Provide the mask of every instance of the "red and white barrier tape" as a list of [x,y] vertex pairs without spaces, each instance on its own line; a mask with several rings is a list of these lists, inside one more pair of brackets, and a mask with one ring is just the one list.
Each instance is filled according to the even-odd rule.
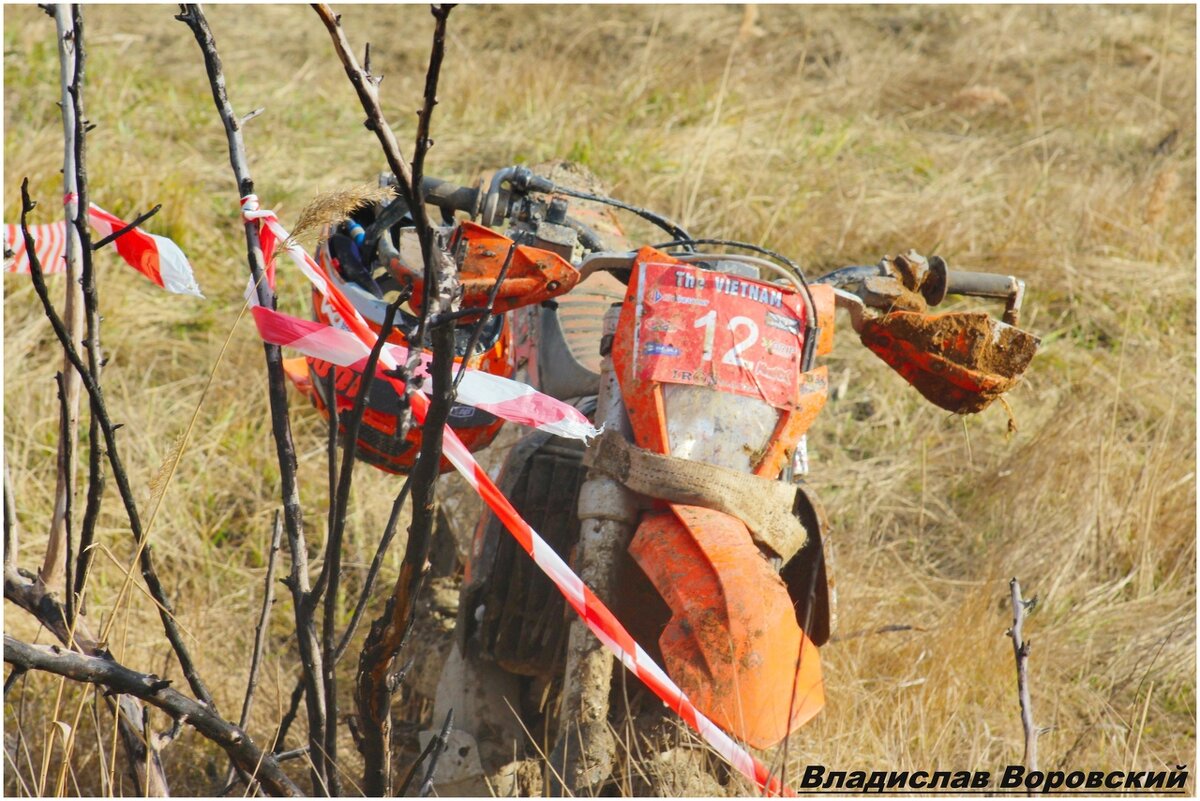
[[[444,430],[444,455],[483,499],[536,564],[555,585],[589,628],[613,654],[669,707],[700,735],[717,753],[769,795],[794,795],[767,767],[698,710],[682,691],[637,643],[606,606],[582,581],[561,558],[519,514],[448,426]],[[418,392],[410,396],[415,421],[423,424],[429,407],[429,400]]]
[[[607,607],[520,515],[450,428],[444,428],[443,454],[487,504],[536,564],[555,585],[589,628],[616,657],[730,764],[769,795],[794,795],[767,767],[698,710],[682,691],[638,644]],[[302,271],[336,310],[349,309],[343,318],[353,334],[368,349],[374,345],[376,337],[354,307],[324,275],[319,265],[294,244],[288,251]],[[242,199],[243,217],[260,221],[260,231],[270,227],[272,237],[281,242],[289,238],[272,212],[258,210],[257,198],[249,196]],[[431,401],[420,392],[410,394],[411,408],[417,424],[424,424]],[[379,358],[393,368],[396,361],[386,347]]]
[[[119,254],[127,264],[167,291],[177,294],[185,294],[203,298],[186,255],[172,240],[134,228],[117,239],[114,244]],[[61,222],[29,226],[35,245],[35,253],[46,274],[63,273],[66,267],[67,222]],[[20,225],[5,225],[5,247],[13,253],[11,263],[5,263],[5,272],[27,274],[30,270],[30,262]],[[125,227],[127,223],[94,204],[89,204],[89,223],[104,238]],[[67,195],[63,203],[70,204],[76,201],[75,196]]]
[[[525,425],[563,437],[587,441],[600,433],[579,410],[568,404],[543,394],[523,383],[475,369],[467,369],[457,391],[457,401],[490,413],[507,421]],[[355,334],[317,322],[300,319],[256,305],[252,310],[261,339],[270,343],[291,348],[311,357],[345,367],[362,368],[370,350]],[[390,343],[384,348],[395,362],[402,363],[407,360],[408,348]],[[429,354],[424,354],[416,376],[428,376]],[[376,380],[391,380],[401,394],[406,391],[400,383],[377,370]]]
[[[64,220],[56,223],[28,225],[29,231],[35,242],[35,252],[44,274],[58,274],[66,271],[66,224]],[[24,237],[20,225],[6,224],[4,228],[5,242],[5,250],[12,252],[11,262],[6,259],[4,272],[20,274],[30,274],[31,267]]]

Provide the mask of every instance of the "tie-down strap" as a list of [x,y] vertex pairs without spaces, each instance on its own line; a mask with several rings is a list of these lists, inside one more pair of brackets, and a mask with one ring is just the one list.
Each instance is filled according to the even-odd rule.
[[592,469],[614,478],[633,492],[672,503],[704,507],[734,516],[745,524],[757,543],[770,549],[786,563],[808,540],[805,524],[819,526],[824,517],[818,502],[804,488],[718,466],[655,453],[632,444],[617,432],[609,430],[599,436],[585,453],[583,463]]

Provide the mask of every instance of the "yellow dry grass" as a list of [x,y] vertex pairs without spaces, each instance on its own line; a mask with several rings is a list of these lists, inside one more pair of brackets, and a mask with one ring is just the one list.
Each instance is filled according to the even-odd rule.
[[[1007,579],[1014,574],[1040,603],[1026,624],[1043,768],[1169,770],[1195,756],[1195,414],[1196,24],[1194,7],[850,7],[466,6],[453,12],[428,172],[466,182],[482,169],[561,156],[588,164],[617,196],[670,214],[696,233],[753,240],[796,256],[812,273],[909,249],[943,254],[953,266],[1018,274],[1029,282],[1024,325],[1042,336],[1044,347],[1010,401],[1020,430],[1010,437],[1000,408],[964,422],[931,407],[844,332],[829,363],[834,393],[810,436],[814,483],[832,517],[840,641],[822,650],[828,708],[790,740],[789,776],[816,762],[841,770],[999,770],[1020,758],[1022,740],[1008,627]],[[196,44],[169,6],[88,6],[87,116],[99,126],[88,139],[92,200],[120,215],[164,204],[147,228],[172,237],[190,254],[207,302],[164,295],[106,254],[99,258],[108,401],[141,502],[150,506],[153,479],[184,429],[240,309],[246,272],[235,185]],[[279,501],[260,347],[251,324],[239,324],[169,486],[152,535],[160,570],[224,712],[240,706],[273,511]],[[245,129],[257,195],[290,226],[312,197],[371,179],[383,161],[322,27],[307,6],[209,6],[236,110],[267,109]],[[4,447],[17,498],[23,567],[39,563],[53,490],[57,414],[53,377],[61,359],[26,278],[4,277]],[[22,176],[42,203],[37,222],[56,217],[62,139],[53,23],[34,7],[4,7],[4,222],[16,222]],[[422,7],[340,8],[351,41],[371,42],[386,112],[406,142],[412,138],[432,24]],[[354,598],[398,482],[360,467],[350,511],[343,590]],[[40,769],[58,682],[29,676],[6,702],[7,746],[21,705],[30,749],[5,766],[6,793],[19,794]],[[176,679],[151,603],[137,591],[119,614],[112,648],[126,664]],[[311,553],[319,553],[327,498],[323,424],[303,406],[293,413]],[[292,682],[287,598],[279,602],[251,733],[269,737]],[[209,793],[226,762],[193,733],[166,752],[177,793]],[[121,791],[100,783],[102,750],[84,722],[66,791]],[[107,620],[124,574],[101,556],[91,581],[90,621]],[[99,528],[102,543],[124,562],[133,550],[113,492]],[[281,309],[304,314],[308,294],[298,277],[281,270]],[[5,631],[32,640],[37,632],[23,614],[6,604]],[[68,687],[59,714],[70,721],[80,696]],[[916,626],[913,631],[873,634],[887,625]]]

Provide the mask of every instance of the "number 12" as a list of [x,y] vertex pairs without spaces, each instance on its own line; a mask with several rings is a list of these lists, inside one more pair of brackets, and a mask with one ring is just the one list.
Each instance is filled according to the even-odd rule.
[[[759,329],[754,321],[744,316],[735,316],[728,323],[727,330],[734,332],[738,329],[746,329],[746,335],[741,341],[737,342],[722,356],[721,363],[733,366],[741,366],[752,371],[755,366],[754,362],[742,359],[741,354],[754,345],[759,337]],[[713,348],[717,318],[717,311],[713,308],[694,322],[693,328],[705,328],[702,361],[711,361],[713,357]]]

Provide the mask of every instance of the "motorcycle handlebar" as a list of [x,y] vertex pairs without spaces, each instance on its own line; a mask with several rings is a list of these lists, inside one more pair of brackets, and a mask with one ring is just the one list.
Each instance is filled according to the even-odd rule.
[[1017,326],[1025,289],[1025,282],[1011,275],[952,270],[947,270],[946,293],[968,296],[1001,299],[1006,301],[1003,322]]
[[480,190],[458,185],[448,181],[430,177],[423,177],[421,181],[421,188],[426,204],[434,205],[447,211],[460,211],[471,216],[477,216],[480,199]]
[[[936,279],[936,284],[932,292],[926,295],[931,305],[938,305],[947,294],[1004,300],[1006,304],[1003,321],[1011,325],[1017,325],[1025,289],[1025,282],[1011,275],[945,269],[941,261],[945,276],[944,287],[940,278]],[[877,265],[871,266],[852,266],[839,269],[817,279],[813,283],[831,284],[838,289],[858,283],[872,276],[885,275],[886,271]],[[932,265],[938,257],[932,257],[930,261]]]
[[[1025,288],[1024,282],[1014,276],[1008,275],[957,270],[945,270],[946,280],[945,293],[976,297],[1001,299],[1007,301],[1003,321],[1015,325],[1018,319]],[[436,206],[448,212],[459,211],[474,217],[479,215],[484,195],[482,188],[469,188],[447,181],[431,177],[423,177],[421,183],[422,192],[426,203]],[[818,280],[826,280],[836,284],[856,273],[864,273],[873,268],[845,268]]]
[[1023,282],[1013,276],[1009,275],[953,270],[948,270],[947,275],[947,292],[953,294],[1006,299],[1022,288]]

